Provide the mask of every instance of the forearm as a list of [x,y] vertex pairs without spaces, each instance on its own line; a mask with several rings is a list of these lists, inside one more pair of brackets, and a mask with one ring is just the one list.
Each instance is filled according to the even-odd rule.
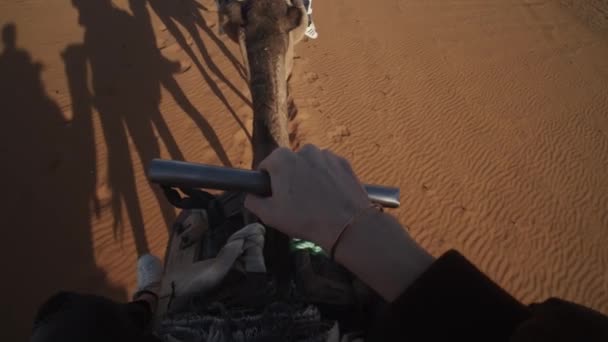
[[372,212],[362,216],[345,232],[336,248],[335,256],[337,261],[348,269],[377,292],[386,300],[390,302],[397,298],[407,288],[433,263],[434,258],[418,245],[407,233],[398,221],[390,215],[378,212]]

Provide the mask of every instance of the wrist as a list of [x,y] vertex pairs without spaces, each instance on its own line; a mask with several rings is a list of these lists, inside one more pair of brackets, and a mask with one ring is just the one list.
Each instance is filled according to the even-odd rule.
[[362,220],[364,216],[371,215],[375,213],[379,213],[383,212],[383,208],[381,206],[374,204],[370,204],[370,206],[361,209],[350,217],[346,223],[341,229],[336,232],[337,233],[331,245],[330,252],[330,256],[332,260],[335,260],[335,253],[337,248],[341,241],[342,236],[354,225],[357,224],[357,221]]
[[332,248],[336,247],[339,243],[341,233],[351,229],[352,224],[359,220],[358,216],[372,213],[369,207],[363,206],[359,208],[346,206],[340,210],[333,210],[333,217],[330,223],[324,226],[320,225],[322,228],[315,237],[310,239],[319,245],[328,255],[331,254]]
[[387,300],[391,301],[395,299],[421,275],[433,263],[434,258],[423,249],[409,236],[405,230],[392,216],[379,212],[369,211],[369,213],[358,218],[344,233],[336,249],[335,259],[348,269]]

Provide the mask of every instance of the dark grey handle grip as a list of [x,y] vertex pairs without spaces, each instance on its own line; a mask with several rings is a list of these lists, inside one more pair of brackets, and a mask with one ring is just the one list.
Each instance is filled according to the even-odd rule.
[[[186,162],[155,159],[150,164],[148,172],[148,178],[153,183],[176,187],[199,188],[245,192],[265,196],[271,195],[271,185],[269,176],[266,172],[215,166]],[[398,188],[373,185],[364,185],[371,201],[388,208],[396,208],[400,205],[399,198],[400,192]]]

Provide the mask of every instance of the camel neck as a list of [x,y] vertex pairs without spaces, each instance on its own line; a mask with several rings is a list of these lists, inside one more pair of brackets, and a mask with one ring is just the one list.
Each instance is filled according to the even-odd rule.
[[248,50],[248,54],[250,78],[250,86],[253,104],[254,120],[253,134],[254,154],[254,165],[278,146],[289,147],[289,140],[287,129],[287,90],[285,64],[283,53],[274,53],[270,48],[259,46]]

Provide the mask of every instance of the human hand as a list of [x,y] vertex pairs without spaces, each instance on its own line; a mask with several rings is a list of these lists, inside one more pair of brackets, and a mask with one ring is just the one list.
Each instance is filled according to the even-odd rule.
[[[324,250],[329,251],[340,232],[357,214],[371,205],[366,192],[354,173],[348,161],[326,150],[322,151],[311,145],[306,145],[298,153],[282,148],[276,150],[260,164],[260,168],[268,172],[271,180],[272,197],[263,198],[248,194],[244,206],[269,225],[292,237],[305,239],[319,244]],[[359,216],[345,232],[340,241],[335,255],[336,261],[343,265],[389,301],[393,300],[432,264],[434,258],[411,239],[400,223],[391,216],[377,211],[368,211],[366,215]]]
[[266,224],[292,237],[313,241],[328,251],[342,228],[358,211],[370,206],[370,201],[365,190],[354,173],[348,161],[326,150],[321,150],[312,145],[306,145],[297,153],[285,148],[278,148],[260,164],[260,169],[270,173],[272,196],[264,198],[253,195],[246,195],[245,207],[254,213]]

